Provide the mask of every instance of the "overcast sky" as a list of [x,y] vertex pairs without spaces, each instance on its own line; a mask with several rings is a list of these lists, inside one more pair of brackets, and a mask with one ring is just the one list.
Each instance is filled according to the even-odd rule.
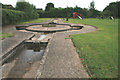
[[[54,3],[54,5],[57,9],[59,7],[66,8],[67,6],[70,7],[75,7],[77,5],[79,7],[84,8],[88,8],[88,6],[89,6],[91,1],[94,1],[95,3],[95,5],[96,9],[101,11],[108,5],[109,5],[110,2],[113,2],[120,1],[120,0],[25,0],[32,4],[36,6],[36,8],[41,8],[45,9],[46,4],[50,2]],[[14,6],[15,7],[17,0],[0,0],[1,3],[6,4],[10,4]]]

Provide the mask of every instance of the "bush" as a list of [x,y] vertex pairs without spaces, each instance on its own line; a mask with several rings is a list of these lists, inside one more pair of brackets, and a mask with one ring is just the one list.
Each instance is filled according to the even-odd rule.
[[[116,1],[118,2],[113,2],[111,3],[106,7],[105,8],[103,11],[106,15],[107,11],[111,17],[112,16],[116,18],[119,18],[120,17],[119,12],[120,14],[120,6],[119,8],[120,4],[120,1]],[[107,14],[106,18],[108,16]],[[106,11],[106,12],[105,13],[105,11]]]
[[36,11],[32,11],[34,12],[30,15],[32,16],[28,16],[25,12],[21,11],[14,10],[6,9],[2,9],[2,25],[14,24],[20,22],[29,20],[38,18],[39,16]]
[[25,13],[21,11],[12,10],[8,9],[2,9],[2,25],[13,24],[18,22],[25,21]]
[[41,10],[37,10],[38,15],[39,13],[39,18],[48,18],[49,16],[48,12]]
[[26,20],[28,20],[35,19],[39,17],[38,12],[37,14],[35,6],[31,4],[28,2],[17,2],[16,6],[16,10],[22,11],[25,12],[26,16]]
[[33,11],[31,19],[34,19],[39,18],[39,14],[35,11]]
[[26,21],[34,19],[39,18],[39,15],[36,11],[35,6],[32,5],[27,2],[17,2],[16,8],[15,9],[17,10],[13,10],[4,8],[2,10],[2,25],[5,25],[12,24],[24,21]]
[[10,9],[14,10],[15,8],[11,5],[0,4],[2,5],[2,8],[6,9]]

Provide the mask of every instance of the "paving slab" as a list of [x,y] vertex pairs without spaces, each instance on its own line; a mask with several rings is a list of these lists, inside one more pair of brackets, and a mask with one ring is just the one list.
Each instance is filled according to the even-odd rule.
[[1,40],[2,44],[2,54],[1,52],[0,56],[4,55],[11,50],[11,49],[19,44],[21,44],[19,43],[26,39],[32,36],[34,34],[30,33],[22,32],[16,30],[15,25],[11,25],[9,26],[4,26],[2,32],[5,33],[11,33],[15,35],[12,37],[4,38],[6,39]]
[[43,70],[41,76],[39,77],[44,78],[89,78],[89,76],[82,65],[82,64],[79,58],[78,54],[77,54],[72,42],[70,39],[64,39],[68,37],[69,36],[65,33],[67,32],[58,32],[60,33],[56,33],[56,34],[53,39],[52,39],[50,44],[49,46],[49,50],[47,55],[46,60],[43,66]]
[[[3,55],[2,53],[5,53],[5,51],[7,51],[11,49],[11,47],[15,47],[15,46],[24,40],[30,37],[33,35],[33,32],[25,32],[25,31],[23,32],[23,31],[18,31],[18,30],[16,30],[16,27],[15,27],[16,25],[8,25],[8,26],[4,26],[2,27],[2,31],[3,33],[11,33],[15,35],[13,37],[10,37],[3,40],[1,40],[2,43],[2,53],[0,54],[1,55],[1,54]],[[51,22],[53,19],[51,19],[47,21],[42,23],[48,23]],[[35,23],[35,24],[40,24],[40,23]],[[23,24],[23,25],[28,25],[28,24]],[[30,25],[30,24],[29,25]]]
[[[74,24],[70,23],[70,25],[77,25],[84,26],[84,28],[80,30],[72,30],[61,32],[57,32],[50,42],[49,48],[43,68],[41,75],[38,76],[41,78],[89,78],[89,76],[87,72],[85,70],[80,60],[79,55],[78,55],[71,39],[65,39],[70,37],[69,36],[69,35],[76,34],[85,33],[89,32],[96,31],[96,28],[91,26],[79,24]],[[59,21],[55,21],[60,23],[62,22],[60,19]]]
[[[51,39],[49,43],[47,52],[45,61],[42,66],[42,70],[39,71],[42,71],[37,73],[42,73],[37,77],[44,78],[89,78],[89,76],[87,72],[85,70],[80,60],[79,56],[76,51],[72,41],[71,39],[65,39],[69,37],[69,35],[74,34],[86,33],[89,32],[96,31],[96,28],[92,27],[93,26],[84,25],[83,24],[84,28],[80,30],[72,30],[61,32],[56,32],[52,39]],[[9,29],[11,29],[10,31],[8,28],[3,31],[5,32],[14,33],[15,35],[13,39],[13,37],[9,38],[8,38],[4,40],[3,41],[4,46],[3,45],[4,51],[8,49],[7,48],[11,47],[13,44],[13,43],[15,44],[19,42],[16,42],[23,39],[27,39],[25,38],[32,34],[33,33],[27,32],[29,33],[25,32],[21,32],[17,31],[17,33],[14,29],[16,28],[14,27]],[[34,71],[34,68],[36,69],[36,70],[40,68],[33,66],[34,67],[31,71],[29,72],[31,73],[27,74],[23,77],[30,77],[29,75],[30,74],[32,78],[33,77],[35,77],[32,72],[36,73],[36,71]],[[61,19],[59,19],[57,20],[54,21],[58,23],[63,23]],[[72,25],[83,25],[81,24],[74,24],[70,23]],[[64,24],[68,24],[69,23],[64,23]],[[9,47],[4,47],[6,46],[8,46]],[[11,66],[10,66],[11,68],[13,67]],[[38,62],[37,64],[39,64]]]

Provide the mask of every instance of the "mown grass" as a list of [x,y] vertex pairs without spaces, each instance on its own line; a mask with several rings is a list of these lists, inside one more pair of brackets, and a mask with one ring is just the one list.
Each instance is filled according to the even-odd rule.
[[36,19],[24,22],[18,23],[16,24],[28,24],[31,23],[29,24],[34,23],[39,23],[44,22],[50,20],[50,18],[39,18],[37,19]]
[[87,65],[89,69],[93,76],[91,77],[96,78],[113,78],[118,77],[118,19],[114,20],[104,19],[85,19],[81,20],[77,19],[69,19],[69,21],[63,21],[65,22],[74,23],[78,23],[92,25],[97,27],[98,29],[97,31],[89,33],[73,35],[71,35],[71,37],[73,40],[73,41],[78,49],[80,53],[79,54],[84,65]]
[[0,40],[8,37],[13,37],[15,35],[11,33],[0,33]]
[[[18,23],[15,24],[25,24],[38,23],[45,22],[51,19],[52,18],[39,18],[37,19],[36,19],[24,22]],[[14,34],[8,33],[0,33],[0,39],[4,39],[5,38],[14,36]]]

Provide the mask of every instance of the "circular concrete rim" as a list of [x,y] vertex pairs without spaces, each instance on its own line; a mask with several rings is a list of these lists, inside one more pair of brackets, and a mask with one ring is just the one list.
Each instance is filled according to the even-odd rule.
[[31,24],[21,25],[17,25],[16,28],[18,30],[23,30],[35,32],[60,32],[69,30],[73,30],[73,27],[82,27],[80,29],[84,28],[84,26],[78,25],[72,25],[68,23],[56,23],[56,25],[62,25],[66,26],[64,25],[69,26],[71,27],[68,29],[54,30],[48,30],[50,31],[46,30],[36,30],[26,29],[31,26],[38,25],[49,24],[47,23],[33,23],[35,24]]
[[68,27],[70,28],[60,29],[59,28],[55,30],[42,30],[38,29],[40,30],[33,29],[29,29],[30,26],[39,25],[43,25],[41,24],[32,24],[28,26],[25,30],[35,32],[58,32],[70,30],[72,29],[71,26],[72,25],[66,24],[55,24],[58,25],[63,25]]

